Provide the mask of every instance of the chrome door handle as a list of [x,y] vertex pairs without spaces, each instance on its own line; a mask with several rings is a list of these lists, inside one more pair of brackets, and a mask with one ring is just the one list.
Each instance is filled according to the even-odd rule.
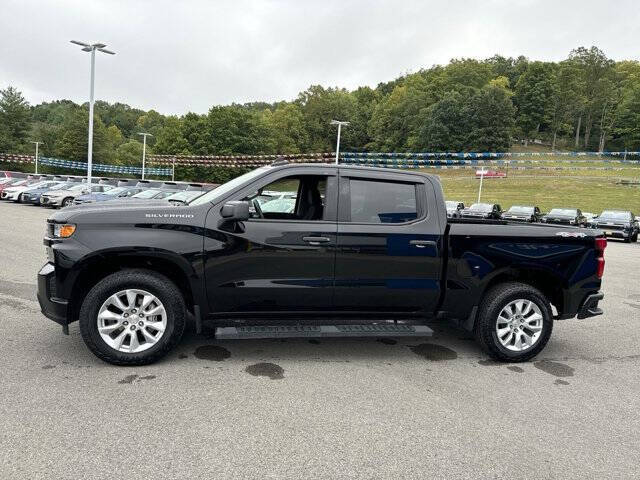
[[310,244],[311,245],[319,245],[321,244],[330,242],[330,238],[326,237],[314,236],[306,236],[302,238],[304,242],[306,242]]
[[412,240],[408,243],[411,243],[409,244],[415,246],[418,248],[423,248],[430,247],[437,248],[437,244],[435,241],[421,240]]

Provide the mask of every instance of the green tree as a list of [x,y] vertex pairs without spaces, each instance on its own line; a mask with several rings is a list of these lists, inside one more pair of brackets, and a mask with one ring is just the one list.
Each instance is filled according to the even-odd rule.
[[165,119],[164,125],[160,130],[157,135],[155,146],[154,148],[157,154],[174,155],[187,155],[191,154],[190,145],[183,135],[183,123],[177,116],[170,116]]
[[10,86],[5,89],[0,91],[0,126],[0,151],[10,151],[20,149],[26,141],[29,129],[30,115],[29,104],[18,90]]
[[[120,165],[141,166],[142,162],[143,144],[137,140],[131,139],[117,147],[115,154],[115,163]],[[151,148],[147,147],[147,155],[151,155],[153,153]]]
[[262,114],[262,120],[269,131],[269,152],[279,154],[292,154],[299,153],[305,148],[308,143],[308,136],[305,128],[303,115],[300,107],[296,104],[283,102],[273,111],[265,109]]
[[470,129],[467,141],[467,149],[474,151],[504,151],[509,149],[511,145],[514,126],[515,107],[513,105],[510,92],[496,85],[487,85],[481,89],[472,97],[468,110]]
[[[579,125],[584,114],[584,146],[587,150],[590,146],[591,132],[595,117],[596,119],[607,94],[607,89],[610,85],[605,80],[612,74],[614,62],[606,57],[606,55],[598,48],[594,46],[590,48],[580,47],[570,52],[569,59],[579,68],[581,77],[581,83],[584,89],[582,93],[584,104],[583,116],[581,114],[578,121]],[[579,136],[579,128],[576,138]]]
[[550,65],[542,62],[530,62],[525,72],[520,76],[518,81],[515,86],[515,94],[514,99],[517,109],[517,118],[516,122],[522,136],[526,145],[533,134],[539,132],[541,124],[547,120],[548,110],[551,98],[552,89],[551,74],[551,69]]
[[[307,151],[324,152],[334,151],[335,145],[336,127],[329,124],[331,120],[352,121],[355,113],[355,100],[345,89],[331,88],[326,89],[315,84],[299,94],[297,102],[301,109],[308,135]],[[353,148],[353,132],[348,128],[343,129],[344,134],[340,143],[345,150]]]

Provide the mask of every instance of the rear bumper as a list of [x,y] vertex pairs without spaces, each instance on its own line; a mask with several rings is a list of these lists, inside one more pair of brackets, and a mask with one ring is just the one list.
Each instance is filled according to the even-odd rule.
[[57,289],[57,284],[55,268],[52,263],[47,263],[41,269],[38,274],[38,278],[37,282],[38,286],[37,298],[41,308],[41,312],[48,318],[64,326],[68,325],[68,304],[67,300],[56,297]]
[[601,315],[603,314],[603,310],[598,307],[598,303],[604,298],[604,292],[599,292],[594,294],[589,295],[584,301],[578,312],[577,317],[578,319],[582,319],[591,317]]

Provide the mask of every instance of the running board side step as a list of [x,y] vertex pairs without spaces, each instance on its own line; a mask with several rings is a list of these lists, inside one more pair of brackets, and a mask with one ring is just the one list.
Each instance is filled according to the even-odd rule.
[[216,327],[215,332],[216,339],[233,339],[290,338],[305,337],[309,338],[318,337],[408,337],[431,337],[434,331],[425,325],[405,325],[365,324],[361,325],[351,324],[349,325],[302,325],[280,326],[252,326],[230,327]]

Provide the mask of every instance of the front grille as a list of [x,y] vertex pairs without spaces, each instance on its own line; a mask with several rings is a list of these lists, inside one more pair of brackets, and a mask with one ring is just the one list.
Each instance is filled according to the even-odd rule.
[[41,196],[41,200],[39,201],[43,204],[45,204],[49,203],[49,197],[45,196]]
[[51,239],[54,235],[54,224],[52,223],[47,223],[46,236],[50,237]]

